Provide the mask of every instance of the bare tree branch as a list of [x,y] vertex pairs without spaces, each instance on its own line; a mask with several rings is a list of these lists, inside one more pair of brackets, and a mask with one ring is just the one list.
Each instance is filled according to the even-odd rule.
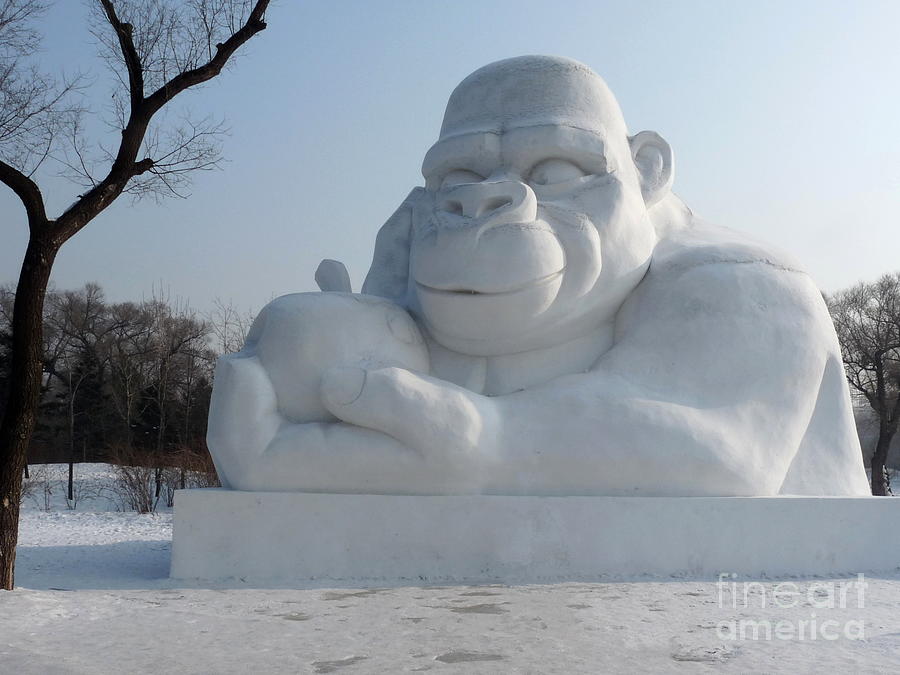
[[0,160],[0,180],[12,190],[22,202],[26,210],[29,226],[33,231],[47,220],[42,193],[36,183],[27,176],[11,166]]
[[[164,105],[181,92],[207,81],[218,75],[237,49],[267,26],[263,19],[270,0],[255,0],[244,23],[223,42],[218,44],[212,58],[201,66],[180,72],[169,79],[151,95],[134,104],[137,79],[130,74],[136,62],[143,68],[154,67],[165,73],[174,68],[191,64],[197,59],[197,38],[188,39],[185,49],[168,52],[163,47],[173,44],[186,31],[184,15],[174,11],[165,0],[120,3],[122,7],[111,14],[105,9],[116,4],[109,0],[100,0],[104,9],[104,15],[117,34],[120,59],[125,62],[133,105],[122,133],[121,142],[106,176],[56,220],[57,234],[64,242],[126,190],[130,181],[150,172],[155,181],[137,181],[131,191],[138,196],[163,190],[175,196],[184,196],[183,189],[190,171],[214,168],[219,145],[209,141],[215,133],[194,129],[187,134],[175,129],[174,142],[160,158],[149,154],[139,161],[138,156],[145,142],[152,118]],[[188,5],[204,10],[207,24],[211,17],[234,16],[234,10],[249,6],[247,1],[206,3],[196,0]]]
[[180,73],[167,82],[147,98],[147,102],[151,110],[155,111],[178,94],[187,89],[203,83],[218,75],[236,50],[256,34],[266,28],[264,16],[270,0],[259,0],[254,6],[245,23],[225,41],[216,45],[215,53],[209,61],[201,66]]
[[63,147],[61,154],[57,154],[54,158],[63,168],[59,175],[67,178],[73,182],[86,188],[94,187],[98,182],[94,177],[92,168],[93,163],[89,158],[89,153],[81,128],[80,120],[76,119],[70,126],[67,142]]
[[131,24],[120,21],[111,0],[100,0],[109,23],[116,33],[123,58],[128,73],[131,110],[133,115],[144,101],[143,67],[132,38],[133,28]]
[[4,58],[30,55],[39,47],[40,35],[32,26],[32,22],[46,11],[47,3],[36,0],[0,0],[0,55]]
[[19,59],[0,62],[0,155],[8,163],[31,176],[49,154],[54,141],[82,113],[82,108],[70,100],[71,95],[82,87],[82,77],[78,76],[60,83],[39,71],[35,66],[26,67]]
[[185,114],[177,124],[169,123],[163,124],[163,130],[153,129],[146,138],[141,152],[147,157],[136,164],[136,172],[125,191],[137,197],[149,195],[185,197],[194,172],[217,169],[221,163],[222,137],[228,133],[223,121],[215,121],[210,116],[196,122]]
[[80,88],[82,77],[78,76],[58,82],[28,62],[39,46],[39,35],[31,24],[46,10],[46,3],[35,0],[0,0],[0,157],[8,164],[30,177],[50,154],[55,138],[80,112],[80,108],[70,102],[70,95]]

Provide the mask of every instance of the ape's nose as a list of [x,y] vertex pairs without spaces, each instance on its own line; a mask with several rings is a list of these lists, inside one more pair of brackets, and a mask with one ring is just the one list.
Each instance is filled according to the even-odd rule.
[[467,183],[454,186],[443,191],[438,200],[438,207],[441,211],[474,219],[484,219],[486,224],[497,225],[516,222],[529,222],[535,220],[537,207],[535,195],[529,186],[517,180],[503,180],[493,181],[488,180],[477,183]]

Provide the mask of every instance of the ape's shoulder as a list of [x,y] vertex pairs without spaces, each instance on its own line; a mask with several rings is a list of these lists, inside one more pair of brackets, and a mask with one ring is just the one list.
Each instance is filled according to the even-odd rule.
[[693,394],[701,398],[708,389],[722,398],[725,380],[745,394],[752,385],[763,390],[773,382],[791,383],[807,394],[816,395],[826,361],[840,358],[835,332],[820,290],[789,256],[737,232],[702,224],[667,236],[656,251],[648,273],[616,317],[616,344],[631,353],[628,364],[644,359],[656,369],[671,363],[670,381],[678,381],[683,389],[689,386],[682,371],[703,373]]
[[753,237],[731,229],[711,224],[693,217],[685,226],[669,231],[659,242],[654,252],[651,267],[655,273],[676,273],[700,266],[721,263],[745,264],[756,263],[772,268],[792,272],[804,272],[803,268],[793,256]]
[[629,303],[624,306],[620,317],[623,330],[635,320],[658,324],[667,321],[673,326],[681,322],[704,326],[704,330],[726,336],[729,344],[758,341],[768,326],[774,339],[789,333],[808,347],[817,342],[824,352],[832,353],[836,348],[834,332],[821,292],[792,256],[744,234],[693,219],[690,224],[667,233],[654,252],[649,271]]

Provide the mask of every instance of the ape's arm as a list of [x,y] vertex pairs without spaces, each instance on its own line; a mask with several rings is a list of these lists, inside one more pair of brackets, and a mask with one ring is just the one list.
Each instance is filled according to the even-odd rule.
[[818,291],[805,275],[762,262],[712,262],[687,266],[655,266],[619,314],[617,342],[588,373],[566,376],[518,393],[491,398],[400,368],[336,368],[325,373],[321,389],[324,405],[344,423],[291,424],[280,413],[271,380],[257,358],[235,354],[221,360],[212,404],[209,441],[224,484],[240,489],[429,494],[765,495],[778,493],[863,494],[867,490],[833,327]]
[[[344,423],[290,423],[279,411],[275,389],[269,376],[257,357],[240,353],[220,357],[216,371],[216,385],[212,396],[208,442],[223,487],[243,490],[394,493],[399,494],[460,494],[478,492],[482,476],[472,472],[473,461],[462,461],[443,450],[453,443],[452,433],[443,434],[448,443],[437,448],[420,442],[405,445],[392,436],[370,428]],[[325,389],[334,401],[350,400],[341,396],[340,387],[355,386],[354,375],[365,372],[356,368],[339,368],[330,374],[330,388]],[[442,415],[447,427],[461,428],[445,395]],[[438,433],[433,423],[416,424],[419,442]],[[367,396],[379,397],[378,376],[368,377]],[[414,378],[409,371],[387,368]],[[403,410],[392,410],[389,415],[402,415]],[[423,453],[412,448],[427,447]],[[403,420],[408,424],[415,418]]]
[[[764,262],[719,262],[651,273],[621,313],[617,343],[588,374],[560,378],[546,386],[497,400],[501,417],[509,423],[503,443],[509,453],[527,444],[530,459],[552,472],[562,491],[592,491],[605,494],[742,495],[777,494],[811,419],[828,359],[839,361],[830,321],[819,293],[805,274],[780,269]],[[836,426],[853,422],[847,405],[844,418],[832,421]]]
[[[762,262],[711,262],[690,267],[651,271],[620,315],[617,343],[589,373],[561,377],[545,385],[506,396],[487,398],[451,385],[396,369],[370,372],[360,395],[349,406],[325,399],[330,410],[343,420],[384,432],[425,453],[465,466],[478,479],[480,492],[511,494],[754,495],[777,494],[809,427],[821,389],[827,397],[837,440],[849,438],[841,430],[853,422],[845,389],[821,386],[828,364],[841,368],[831,323],[818,291],[806,275]],[[818,461],[852,468],[858,464],[858,447],[842,447],[824,447]],[[821,486],[819,492],[840,494],[839,487]]]

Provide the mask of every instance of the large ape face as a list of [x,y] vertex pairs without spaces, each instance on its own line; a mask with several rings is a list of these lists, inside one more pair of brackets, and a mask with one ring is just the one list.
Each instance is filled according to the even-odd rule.
[[439,141],[428,151],[423,168],[427,193],[414,212],[410,272],[412,304],[437,342],[457,352],[486,356],[513,353],[562,343],[582,336],[610,319],[645,274],[656,239],[646,208],[668,189],[671,162],[668,147],[656,134],[640,134],[629,143],[619,108],[603,81],[580,63],[547,57],[523,57],[490,65],[469,76],[451,95]]

